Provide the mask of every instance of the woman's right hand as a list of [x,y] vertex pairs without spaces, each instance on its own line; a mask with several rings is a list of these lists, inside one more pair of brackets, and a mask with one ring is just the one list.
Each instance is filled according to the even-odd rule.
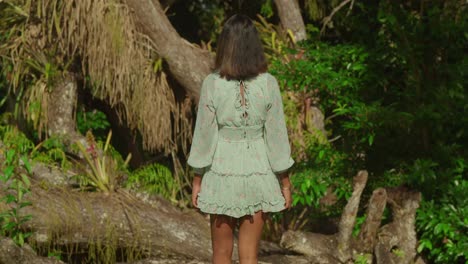
[[285,200],[285,209],[290,209],[292,205],[292,198],[291,191],[290,187],[286,188],[283,187],[282,189],[282,193]]
[[292,205],[292,201],[291,186],[292,186],[290,181],[288,171],[279,174],[279,175],[281,186],[282,186],[281,189],[282,194],[285,200],[285,209],[290,209]]
[[201,190],[201,176],[196,174],[193,180],[192,187],[192,205],[196,208],[198,208],[198,195]]

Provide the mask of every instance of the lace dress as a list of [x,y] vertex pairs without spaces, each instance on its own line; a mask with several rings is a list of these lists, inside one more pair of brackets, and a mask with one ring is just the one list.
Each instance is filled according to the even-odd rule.
[[[295,162],[292,158],[284,116],[282,99],[276,78],[267,72],[246,81],[227,80],[220,77],[218,73],[211,73],[203,81],[194,132],[189,157],[187,162],[195,172],[202,175],[201,190],[198,196],[198,206],[202,212],[213,214],[222,214],[232,216],[237,218],[246,215],[251,215],[260,210],[267,212],[275,212],[283,210],[285,201],[281,192],[277,174],[288,170]],[[244,89],[244,102],[241,90],[241,82]]]

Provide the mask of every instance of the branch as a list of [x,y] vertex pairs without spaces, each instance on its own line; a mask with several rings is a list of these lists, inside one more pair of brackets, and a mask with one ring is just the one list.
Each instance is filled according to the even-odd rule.
[[354,4],[354,0],[346,0],[342,2],[336,7],[332,10],[331,14],[323,19],[323,25],[320,32],[320,35],[322,35],[325,30],[325,29],[328,24],[332,19],[336,12],[337,12],[347,4],[350,3],[350,7],[347,15],[349,14],[352,9]]
[[354,177],[353,186],[353,193],[343,211],[340,222],[339,226],[339,230],[337,238],[338,246],[338,255],[341,261],[346,262],[351,256],[349,248],[350,248],[350,241],[355,223],[357,213],[359,206],[360,199],[362,192],[365,187],[368,178],[368,174],[366,170],[362,170]]
[[386,205],[387,199],[387,194],[385,188],[379,188],[374,190],[369,202],[366,219],[361,229],[359,236],[361,251],[366,252],[373,252],[374,247],[376,243],[376,238],[377,232],[380,226],[384,210]]
[[124,0],[128,7],[133,10],[133,18],[140,27],[141,31],[149,37],[155,45],[156,52],[165,59],[169,67],[171,73],[193,98],[198,99],[201,85],[204,78],[210,73],[213,60],[212,54],[208,51],[202,49],[182,38],[171,24],[158,0]]

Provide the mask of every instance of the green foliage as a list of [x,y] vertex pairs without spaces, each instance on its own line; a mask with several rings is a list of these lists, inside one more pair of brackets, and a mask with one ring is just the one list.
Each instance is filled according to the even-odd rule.
[[67,158],[65,151],[65,146],[62,139],[58,137],[54,136],[39,143],[31,152],[31,158],[36,161],[42,162],[48,164],[58,164],[61,168],[65,169],[69,169],[71,166],[71,162]]
[[372,255],[370,254],[361,254],[363,253],[359,254],[356,258],[354,262],[354,264],[366,264],[373,263],[368,261],[368,260],[372,261]]
[[267,0],[262,4],[260,12],[263,16],[267,18],[271,18],[274,14],[273,9],[273,5],[272,0]]
[[[422,192],[424,199],[418,212],[416,225],[420,239],[419,252],[427,254],[429,260],[438,263],[465,263],[468,246],[466,238],[467,228],[467,193],[465,180],[467,155],[466,150],[468,119],[466,114],[468,105],[466,100],[467,88],[466,67],[468,59],[464,50],[467,44],[466,26],[468,21],[465,9],[456,9],[457,1],[449,1],[443,7],[435,2],[427,2],[424,6],[387,1],[372,5],[356,3],[353,11],[354,15],[345,18],[346,24],[342,23],[345,12],[339,11],[334,18],[334,29],[340,35],[340,39],[327,42],[311,38],[294,51],[289,52],[296,58],[286,63],[279,59],[273,61],[272,73],[276,75],[286,90],[293,91],[314,99],[325,115],[328,139],[334,139],[330,145],[320,144],[306,138],[308,148],[305,167],[312,168],[316,171],[329,170],[329,174],[350,176],[358,169],[364,167],[370,172],[368,192],[379,187],[407,185]],[[326,183],[316,179],[302,180],[307,173],[296,167],[298,178],[295,186],[299,191],[295,198],[296,205],[307,204],[308,200],[303,196],[315,197],[316,191],[305,188],[314,184],[319,188]],[[357,219],[354,234],[358,233],[365,216],[361,214]],[[315,26],[309,25],[309,36],[317,35]],[[310,9],[316,1],[307,1]],[[299,114],[291,111],[291,116]],[[403,253],[395,250],[396,255]],[[288,110],[295,107],[284,107]]]
[[320,200],[325,194],[327,190],[329,182],[327,182],[325,178],[330,178],[325,172],[314,172],[306,170],[295,174],[291,184],[294,186],[295,191],[293,195],[293,207],[299,204],[303,206],[312,206],[318,209]]
[[[291,61],[286,64],[279,60],[273,61],[272,71],[284,85],[285,89],[302,93],[309,97],[318,99],[317,104],[328,118],[326,123],[330,132],[334,135],[342,138],[340,142],[344,143],[341,150],[331,146],[323,150],[317,149],[317,146],[311,146],[309,155],[314,155],[313,151],[322,155],[325,151],[341,152],[343,156],[352,159],[355,167],[359,167],[363,161],[356,153],[367,150],[375,142],[376,129],[379,125],[380,121],[373,116],[380,110],[378,102],[367,103],[362,95],[362,91],[370,75],[367,63],[369,54],[362,46],[346,44],[333,45],[312,40],[300,43],[300,48],[303,52],[301,59]],[[291,50],[290,53],[298,55],[298,51]]]
[[466,235],[468,232],[468,199],[466,199],[468,190],[468,181],[462,177],[466,172],[463,166],[458,172],[459,174],[453,175],[453,180],[448,184],[444,184],[444,191],[438,199],[431,200],[423,199],[417,213],[416,225],[418,233],[420,234],[420,240],[418,248],[418,252],[425,252],[436,263],[461,263],[468,260],[467,254],[468,250],[468,238]]
[[365,221],[367,217],[367,214],[362,214],[364,215],[358,215],[356,218],[356,219],[352,234],[355,237],[357,237],[359,234],[361,230],[362,225]]
[[58,250],[53,250],[47,253],[47,257],[56,259],[57,260],[62,260],[62,252]]
[[[318,92],[323,99],[321,102],[321,106],[326,109],[335,106],[338,101],[343,103],[352,102],[357,98],[357,92],[363,83],[363,78],[367,72],[367,59],[369,55],[362,46],[348,44],[332,45],[321,42],[313,41],[309,41],[300,43],[300,49],[304,51],[301,60],[293,60],[286,64],[281,61],[273,61],[273,67],[272,71],[277,77],[285,82],[287,88],[294,91],[305,91]],[[290,50],[290,53],[298,55],[298,50]]]
[[107,119],[106,115],[102,112],[97,110],[89,111],[85,111],[81,110],[77,112],[76,121],[78,130],[83,134],[91,130],[96,137],[101,140],[105,139],[106,132],[110,128],[110,124]]
[[156,163],[154,163],[138,169],[131,173],[126,183],[126,187],[130,188],[134,188],[142,190],[152,194],[158,194],[168,199],[174,203],[178,203],[180,199],[183,199],[179,195],[183,188],[179,180],[174,176],[169,168],[163,165]]
[[20,132],[14,128],[8,128],[2,131],[2,138],[4,146],[3,151],[4,160],[1,169],[0,180],[4,182],[6,186],[4,190],[5,196],[1,197],[1,201],[5,201],[7,208],[0,212],[0,234],[11,237],[15,243],[21,246],[25,243],[25,239],[33,233],[24,231],[22,227],[25,223],[31,219],[31,215],[25,215],[21,213],[25,207],[32,205],[25,197],[30,191],[30,183],[29,178],[32,172],[31,165],[29,161],[28,151],[31,149],[32,143]]
[[222,28],[222,24],[225,18],[225,10],[223,7],[223,1],[216,0],[214,1],[188,1],[185,3],[186,7],[190,13],[196,16],[190,19],[194,19],[195,24],[198,24],[198,32],[196,32],[202,36],[198,36],[203,40],[207,40],[209,44],[213,41],[216,41],[219,34]]

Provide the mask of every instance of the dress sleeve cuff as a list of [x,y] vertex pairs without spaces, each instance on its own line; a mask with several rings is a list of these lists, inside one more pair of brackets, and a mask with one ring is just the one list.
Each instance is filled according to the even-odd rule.
[[194,173],[199,175],[203,175],[205,171],[205,170],[204,166],[203,168],[195,168],[193,167],[192,169]]

